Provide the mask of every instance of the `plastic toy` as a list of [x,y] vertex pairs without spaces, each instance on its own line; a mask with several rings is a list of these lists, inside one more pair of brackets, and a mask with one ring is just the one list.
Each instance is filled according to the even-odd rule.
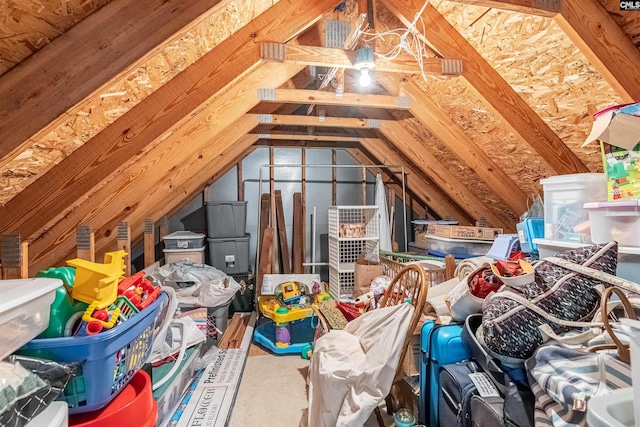
[[158,296],[161,290],[161,287],[154,287],[150,281],[144,277],[146,272],[142,271],[132,276],[122,279],[118,285],[117,295],[125,296],[140,312],[142,310],[152,303]]
[[313,341],[314,328],[311,322],[317,302],[330,298],[329,294],[321,289],[320,285],[314,287],[314,293],[310,295],[304,284],[291,281],[276,286],[276,295],[261,295],[257,304],[262,314],[270,320],[258,326],[253,334],[256,341],[278,354],[291,353],[303,354],[303,348]]
[[55,338],[65,336],[65,330],[67,322],[75,313],[82,312],[87,309],[87,304],[83,302],[74,302],[69,293],[73,285],[75,274],[75,269],[68,267],[61,267],[57,268],[52,268],[38,272],[35,277],[41,277],[56,278],[61,280],[65,284],[56,289],[55,298],[50,308],[49,325],[46,330],[39,335],[39,338]]
[[94,335],[99,333],[103,330],[103,326],[100,322],[96,321],[87,322],[83,321],[78,327],[74,335],[78,337],[83,336],[87,336]]
[[94,301],[93,303],[88,306],[82,317],[83,321],[88,323],[93,322],[99,322],[103,328],[108,329],[112,328],[116,323],[120,315],[120,309],[116,308],[111,312],[102,309],[98,309],[98,301]]
[[118,296],[115,302],[109,308],[110,311],[117,309],[120,311],[120,315],[119,320],[124,321],[129,319],[140,311],[131,303],[127,297],[123,296]]
[[101,309],[107,308],[116,300],[119,281],[124,274],[124,259],[127,254],[123,249],[118,251],[112,252],[104,254],[104,264],[96,263],[81,259],[75,259],[67,261],[69,265],[76,268],[76,274],[72,293],[72,297],[77,300],[90,304],[97,301],[96,308]]

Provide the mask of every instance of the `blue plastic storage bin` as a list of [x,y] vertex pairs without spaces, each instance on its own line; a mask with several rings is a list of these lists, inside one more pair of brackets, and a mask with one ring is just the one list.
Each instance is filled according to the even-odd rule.
[[522,251],[526,253],[533,253],[537,254],[538,252],[537,244],[533,243],[533,239],[544,238],[544,218],[528,218],[516,225],[516,226]]
[[157,300],[132,318],[108,330],[92,336],[39,339],[32,340],[18,351],[19,354],[48,359],[63,363],[78,363],[78,370],[68,383],[61,396],[68,404],[70,414],[83,413],[100,409],[109,403],[129,382],[146,361],[152,346],[155,319],[168,298],[165,293],[160,293]]

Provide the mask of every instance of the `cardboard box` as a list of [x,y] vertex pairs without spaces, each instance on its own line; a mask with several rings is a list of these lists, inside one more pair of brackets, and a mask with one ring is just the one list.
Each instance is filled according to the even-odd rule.
[[597,140],[600,144],[603,162],[603,168],[607,178],[607,196],[609,201],[628,199],[640,199],[640,103],[623,106],[616,106],[596,113],[591,132],[583,146]]
[[[440,225],[429,225],[426,232],[427,235],[439,237],[463,239],[488,240],[494,240],[498,235],[503,233],[503,228],[497,228],[479,227],[471,226],[462,226]],[[417,242],[417,236],[416,238],[416,244]]]
[[380,264],[375,264],[365,260],[363,254],[361,254],[354,265],[354,280],[353,297],[356,298],[361,295],[365,294],[370,291],[371,281],[375,278],[383,274],[383,266]]

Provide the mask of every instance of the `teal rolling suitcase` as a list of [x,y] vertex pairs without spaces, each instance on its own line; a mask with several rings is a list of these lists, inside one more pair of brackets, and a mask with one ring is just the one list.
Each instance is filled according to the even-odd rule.
[[461,341],[462,324],[437,325],[434,321],[426,321],[423,325],[421,332],[421,350],[422,358],[420,366],[420,399],[419,418],[421,423],[434,427],[438,427],[438,397],[440,388],[439,377],[440,368],[444,365],[459,362],[472,357]]

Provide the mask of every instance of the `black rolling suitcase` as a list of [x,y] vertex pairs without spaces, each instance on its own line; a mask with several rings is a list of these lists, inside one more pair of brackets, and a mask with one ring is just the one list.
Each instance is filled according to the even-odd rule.
[[442,427],[466,427],[470,426],[470,408],[472,396],[477,395],[477,388],[471,379],[470,374],[476,373],[479,369],[473,361],[459,362],[461,363],[448,364],[441,367],[439,375],[440,388],[438,394],[438,424]]
[[479,427],[534,427],[533,417],[534,407],[534,399],[533,394],[526,383],[526,375],[522,374],[523,370],[512,370],[512,375],[518,374],[521,378],[517,381],[512,380],[511,376],[507,374],[501,365],[500,361],[491,356],[477,339],[475,333],[481,325],[482,315],[471,315],[466,319],[461,336],[462,341],[472,354],[473,359],[490,380],[499,392],[500,397],[490,396],[483,397],[479,395],[474,396],[470,404],[470,414],[471,422],[470,426]]

